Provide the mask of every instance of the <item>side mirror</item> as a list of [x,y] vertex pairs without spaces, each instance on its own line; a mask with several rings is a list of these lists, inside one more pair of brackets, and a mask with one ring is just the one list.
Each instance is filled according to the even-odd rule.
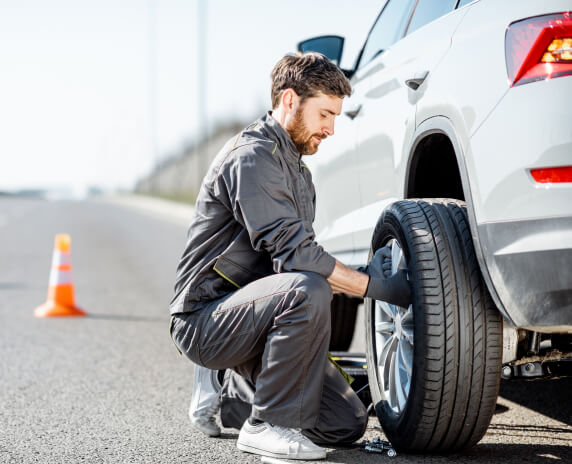
[[344,37],[330,35],[328,36],[321,36],[309,39],[298,43],[297,50],[302,53],[311,51],[318,52],[324,55],[337,65],[339,66],[341,60],[344,44]]
[[[309,39],[298,43],[297,47],[297,51],[303,53],[312,51],[320,53],[324,55],[337,65],[340,65],[344,44],[344,38],[340,36],[329,35],[327,36],[321,36]],[[341,69],[349,79],[353,75],[353,71]]]

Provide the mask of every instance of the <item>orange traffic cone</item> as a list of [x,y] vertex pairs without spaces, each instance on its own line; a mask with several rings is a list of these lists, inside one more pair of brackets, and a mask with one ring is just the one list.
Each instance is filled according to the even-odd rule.
[[74,297],[74,289],[71,276],[71,260],[70,256],[71,240],[69,234],[58,234],[55,238],[55,242],[49,284],[48,295],[46,303],[36,308],[33,314],[37,317],[86,316],[86,314],[83,310],[75,306]]

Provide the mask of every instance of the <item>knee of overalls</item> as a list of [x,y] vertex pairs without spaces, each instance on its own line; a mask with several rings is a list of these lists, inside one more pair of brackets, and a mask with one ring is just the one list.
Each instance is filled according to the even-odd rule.
[[302,272],[293,289],[304,295],[305,299],[311,308],[314,317],[318,317],[321,315],[329,317],[332,297],[332,289],[326,278],[319,274],[312,272]]

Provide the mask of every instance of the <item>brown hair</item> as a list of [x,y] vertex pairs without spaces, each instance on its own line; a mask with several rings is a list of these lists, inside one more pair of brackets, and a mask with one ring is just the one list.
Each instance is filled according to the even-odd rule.
[[351,84],[340,68],[323,55],[315,52],[309,52],[304,54],[284,56],[275,66],[271,73],[272,84],[271,95],[273,109],[278,107],[281,95],[284,90],[292,88],[300,98],[302,102],[308,98],[317,96],[319,92],[329,95],[342,97],[351,95]]

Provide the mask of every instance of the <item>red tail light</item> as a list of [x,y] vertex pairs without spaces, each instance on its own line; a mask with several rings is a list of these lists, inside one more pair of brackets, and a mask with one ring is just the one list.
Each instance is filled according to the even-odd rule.
[[572,74],[572,11],[563,13],[553,14],[535,17],[513,23],[507,28],[505,43],[505,49],[508,77],[511,86],[519,85],[535,81],[553,78]]
[[553,167],[534,169],[530,170],[532,176],[535,181],[539,183],[568,183],[572,182],[572,166],[562,166],[558,167]]

